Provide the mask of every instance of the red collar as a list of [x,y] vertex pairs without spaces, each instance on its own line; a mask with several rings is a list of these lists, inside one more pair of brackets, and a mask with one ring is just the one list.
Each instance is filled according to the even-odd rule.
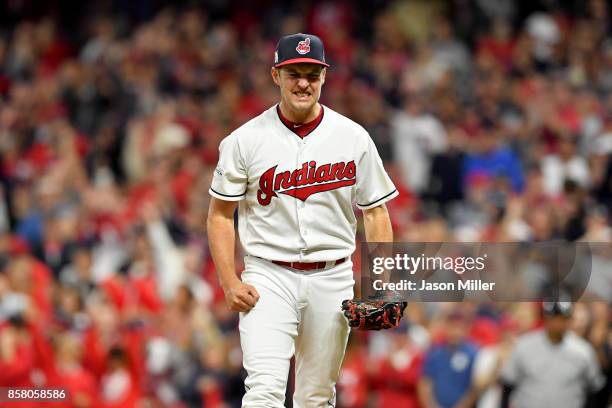
[[321,106],[321,110],[316,118],[309,122],[304,124],[299,124],[292,121],[286,118],[282,113],[278,104],[276,109],[280,120],[287,128],[300,137],[303,138],[309,134],[316,129],[321,122],[323,118],[324,112],[323,106]]

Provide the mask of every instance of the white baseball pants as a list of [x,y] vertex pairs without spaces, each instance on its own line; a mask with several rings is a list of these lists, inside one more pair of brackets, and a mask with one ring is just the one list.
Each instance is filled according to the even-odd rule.
[[246,392],[242,404],[242,408],[267,407],[283,407],[291,357],[295,354],[295,391],[293,399],[294,408],[335,407],[335,387],[348,339],[349,326],[341,311],[341,300],[352,298],[354,281],[351,260],[324,270],[300,271],[280,266],[259,258],[246,256],[242,281],[255,286],[261,298],[249,313],[241,313],[239,325],[244,366],[248,374],[245,384]]

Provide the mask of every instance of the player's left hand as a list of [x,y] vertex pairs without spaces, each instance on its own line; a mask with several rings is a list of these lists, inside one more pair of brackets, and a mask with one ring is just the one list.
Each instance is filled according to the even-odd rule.
[[403,312],[407,305],[407,302],[368,301],[351,300],[346,299],[342,303],[342,309],[349,322],[350,326],[365,330],[375,330],[388,329],[398,327],[403,316]]

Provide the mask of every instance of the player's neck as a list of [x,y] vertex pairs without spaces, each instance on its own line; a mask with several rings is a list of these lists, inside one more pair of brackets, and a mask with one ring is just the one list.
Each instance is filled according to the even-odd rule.
[[279,105],[280,110],[284,118],[294,123],[299,124],[309,123],[318,117],[321,111],[321,105],[317,102],[310,111],[304,113],[295,111],[289,108],[287,104],[285,104],[281,101]]

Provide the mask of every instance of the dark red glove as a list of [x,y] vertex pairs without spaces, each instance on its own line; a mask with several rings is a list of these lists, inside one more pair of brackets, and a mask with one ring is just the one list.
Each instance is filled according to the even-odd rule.
[[391,302],[379,300],[362,301],[356,300],[344,300],[342,303],[342,309],[349,322],[349,326],[365,330],[377,330],[394,328],[399,326],[404,310],[407,306],[407,302]]

